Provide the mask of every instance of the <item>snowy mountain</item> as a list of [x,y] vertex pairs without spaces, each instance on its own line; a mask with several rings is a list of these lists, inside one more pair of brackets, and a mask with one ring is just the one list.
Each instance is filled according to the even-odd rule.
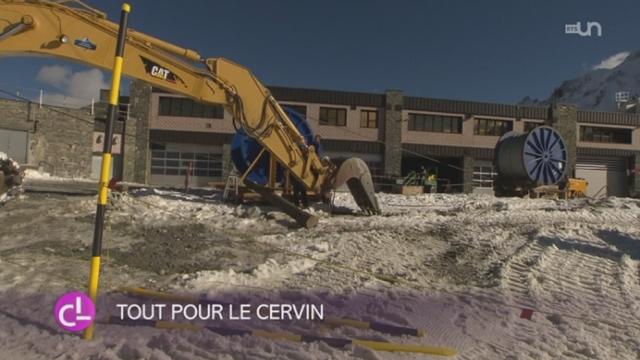
[[640,98],[640,50],[632,53],[619,53],[605,60],[588,72],[577,78],[565,81],[553,91],[548,99],[540,100],[526,97],[519,103],[525,105],[545,105],[554,101],[576,105],[581,109],[589,110],[612,111],[616,110],[615,96],[616,92],[624,91],[629,92],[631,100]]

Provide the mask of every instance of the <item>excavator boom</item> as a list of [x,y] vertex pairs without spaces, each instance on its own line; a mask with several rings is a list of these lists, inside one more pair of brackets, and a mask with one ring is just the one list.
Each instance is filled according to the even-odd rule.
[[[353,183],[363,177],[361,167],[347,166],[337,170],[331,162],[318,156],[313,145],[308,145],[293,123],[265,86],[260,83],[248,69],[225,58],[214,58],[204,59],[195,51],[179,47],[129,28],[126,37],[126,47],[122,71],[126,76],[144,81],[155,87],[186,96],[200,102],[224,105],[232,115],[235,122],[250,136],[260,143],[273,157],[308,189],[320,193],[334,187],[336,178]],[[43,55],[67,59],[105,69],[111,69],[117,39],[118,25],[108,20],[104,14],[78,1],[30,0],[0,0],[0,56]],[[365,189],[354,193],[357,203],[367,212],[380,213],[371,184],[359,185]],[[365,164],[366,171],[364,178],[371,176]]]

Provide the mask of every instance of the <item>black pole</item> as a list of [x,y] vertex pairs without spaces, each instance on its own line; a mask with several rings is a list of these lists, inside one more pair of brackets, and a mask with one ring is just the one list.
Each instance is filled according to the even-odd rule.
[[[108,198],[108,191],[109,177],[112,165],[112,141],[114,124],[118,116],[118,106],[125,42],[128,22],[128,18],[131,8],[129,4],[124,3],[122,7],[113,68],[112,80],[105,133],[99,189],[98,202],[96,211],[91,264],[89,283],[89,295],[95,305],[97,297],[99,280],[104,220]],[[89,340],[93,339],[94,331],[94,323],[85,330],[84,336],[85,340]]]

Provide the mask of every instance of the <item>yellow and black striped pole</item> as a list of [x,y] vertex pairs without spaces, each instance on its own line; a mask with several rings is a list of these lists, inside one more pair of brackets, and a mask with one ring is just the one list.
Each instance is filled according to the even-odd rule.
[[[104,219],[108,197],[108,189],[109,179],[112,161],[112,140],[114,123],[118,115],[118,106],[126,35],[128,22],[128,18],[131,8],[129,4],[124,3],[122,7],[113,68],[112,81],[109,101],[107,113],[107,121],[105,131],[98,199],[96,213],[89,283],[89,297],[96,303],[98,290],[100,269],[103,229]],[[85,330],[84,337],[87,341],[93,339],[94,331],[94,326],[93,324]]]

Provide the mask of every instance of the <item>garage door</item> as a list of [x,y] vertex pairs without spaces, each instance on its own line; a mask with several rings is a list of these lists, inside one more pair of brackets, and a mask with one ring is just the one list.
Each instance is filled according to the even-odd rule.
[[589,182],[588,193],[589,196],[627,196],[627,162],[625,158],[579,158],[576,167],[576,176],[579,178],[585,178]]
[[27,148],[27,132],[25,131],[12,130],[4,129],[0,129],[0,151],[5,153],[16,161],[21,164],[25,164],[27,160],[26,158]]

